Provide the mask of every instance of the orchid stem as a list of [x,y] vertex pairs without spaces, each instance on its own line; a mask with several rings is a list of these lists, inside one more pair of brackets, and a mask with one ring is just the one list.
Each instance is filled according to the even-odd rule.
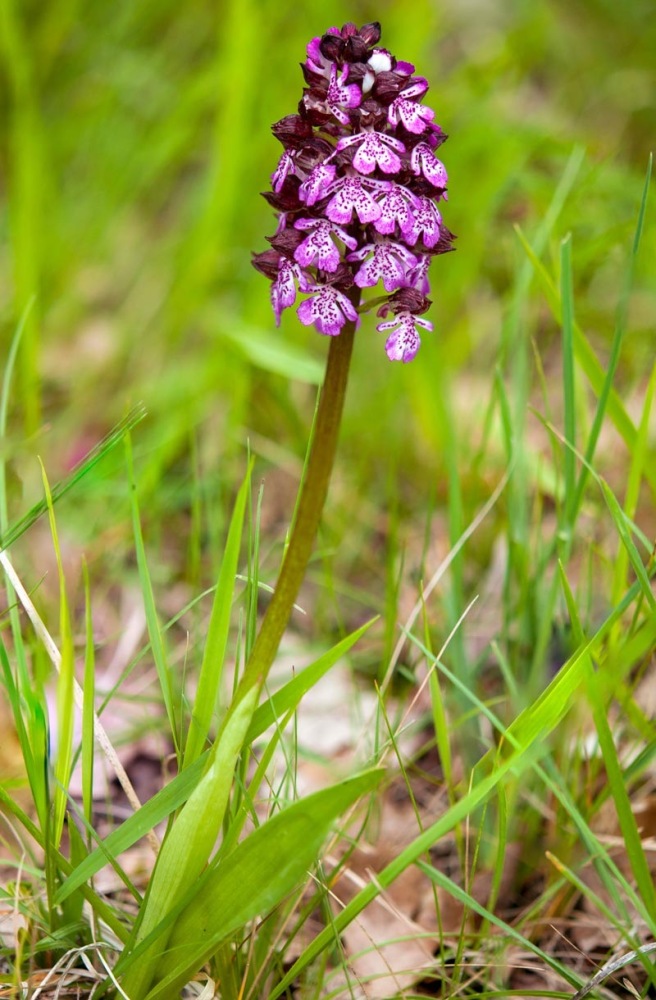
[[355,323],[348,321],[338,335],[331,338],[324,380],[320,393],[310,450],[291,534],[275,589],[258,633],[241,682],[239,694],[244,694],[254,686],[263,684],[273,663],[307,569],[326,499],[337,446],[355,331]]

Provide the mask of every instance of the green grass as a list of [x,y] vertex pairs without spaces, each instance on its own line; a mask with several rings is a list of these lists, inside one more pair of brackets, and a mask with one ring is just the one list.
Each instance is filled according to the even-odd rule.
[[[358,977],[380,979],[390,996],[571,996],[609,959],[637,952],[622,970],[642,997],[656,989],[649,944],[656,936],[656,910],[648,812],[656,745],[648,688],[656,640],[654,583],[656,231],[649,193],[656,28],[647,0],[623,6],[592,2],[433,3],[281,6],[270,0],[117,3],[58,1],[26,7],[10,0],[0,6],[0,337],[4,371],[0,404],[0,531],[5,588],[0,603],[0,660],[6,736],[0,749],[0,907],[21,922],[21,933],[0,931],[0,983],[15,990],[69,967],[86,989],[112,991],[118,977],[132,999],[174,996],[203,967],[210,997],[355,996]],[[384,44],[428,78],[438,119],[452,137],[443,150],[450,181],[444,220],[458,235],[457,251],[432,264],[434,330],[411,365],[390,365],[369,317],[356,336],[336,468],[315,551],[281,655],[305,665],[260,692],[239,687],[285,549],[327,345],[288,314],[275,330],[265,281],[248,264],[273,224],[262,198],[278,155],[269,124],[295,109],[302,83],[298,65],[309,37],[349,19],[382,21]],[[348,765],[322,759],[330,787],[299,795],[304,767],[321,757],[297,738],[294,716],[301,699],[340,662],[352,670],[352,704],[375,689],[378,706]],[[388,937],[429,935],[435,963],[394,990],[380,938],[364,950],[380,964],[357,965],[348,929],[379,898],[384,909],[412,870],[434,906],[431,927],[390,928]],[[129,699],[175,759],[161,788],[143,803],[117,758],[110,728],[122,694],[148,678]],[[117,769],[131,809],[101,827],[96,771],[100,757]],[[145,626],[106,692],[105,674],[134,606],[144,605]],[[401,799],[409,803],[403,844],[378,843],[380,810]],[[336,905],[361,848],[378,850],[374,871]],[[79,761],[82,795],[69,791]]]

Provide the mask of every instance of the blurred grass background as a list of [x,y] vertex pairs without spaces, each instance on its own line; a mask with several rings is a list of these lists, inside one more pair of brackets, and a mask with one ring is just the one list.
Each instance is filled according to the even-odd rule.
[[[433,334],[425,334],[418,358],[408,366],[389,364],[372,317],[366,317],[357,335],[341,443],[320,541],[294,627],[310,634],[291,648],[293,661],[314,644],[322,650],[375,613],[382,617],[356,649],[356,666],[382,681],[397,663],[393,650],[423,587],[512,466],[504,493],[430,596],[416,626],[432,655],[405,648],[396,676],[430,662],[454,629],[441,669],[451,669],[444,713],[434,707],[440,762],[452,793],[450,739],[457,770],[495,742],[470,691],[507,722],[531,705],[579,642],[620,610],[594,651],[600,662],[598,702],[580,697],[567,722],[579,742],[560,731],[553,743],[554,773],[593,822],[606,798],[600,760],[588,751],[591,713],[615,699],[614,732],[644,748],[623,776],[632,795],[653,757],[653,711],[633,699],[632,687],[650,667],[650,582],[623,616],[621,602],[656,537],[654,438],[627,446],[608,407],[594,461],[638,530],[633,566],[622,543],[624,516],[608,508],[592,475],[579,509],[571,454],[534,411],[561,431],[568,416],[580,449],[587,443],[612,345],[656,123],[656,24],[652,1],[434,0],[291,4],[262,0],[0,0],[0,356],[4,365],[21,321],[24,328],[0,460],[6,467],[11,522],[44,495],[37,454],[54,484],[139,400],[149,415],[133,432],[134,463],[150,573],[169,651],[176,697],[200,661],[210,601],[203,590],[215,583],[232,502],[245,473],[249,446],[255,457],[254,485],[264,480],[259,580],[273,584],[293,507],[327,343],[287,311],[277,331],[269,302],[269,283],[249,265],[276,224],[262,197],[281,152],[269,125],[297,109],[306,42],[335,23],[381,21],[384,45],[431,81],[427,100],[450,139],[441,152],[451,178],[444,222],[458,235],[457,252],[436,259],[431,268]],[[143,622],[125,455],[119,446],[57,503],[58,531],[78,644],[84,634],[82,556],[89,566],[98,672],[119,662],[107,701],[126,714],[119,687],[134,665],[144,710],[134,725],[135,738],[163,726]],[[632,283],[614,386],[635,424],[647,423],[656,341],[656,229],[650,204]],[[542,781],[509,780],[499,797],[500,845],[520,843],[530,884],[543,875],[545,846],[567,860],[581,848],[580,829]],[[570,232],[576,319],[599,362],[599,379],[594,391],[527,256],[516,227],[534,247],[557,290]],[[35,524],[10,552],[47,625],[57,634],[59,592],[49,525]],[[44,653],[27,626],[36,688],[48,671]],[[547,871],[541,927],[552,929],[551,874]],[[493,843],[483,840],[478,863],[497,874]],[[523,889],[503,902],[522,909],[534,891]],[[626,915],[626,946],[635,947],[633,912]],[[463,628],[455,628],[474,596],[481,598]],[[12,618],[1,608],[3,640]],[[566,194],[554,218],[558,190]]]
[[[536,284],[513,329],[506,323],[523,251],[512,226],[517,222],[532,240],[575,149],[583,149],[578,173],[542,257],[547,268],[556,273],[560,239],[572,232],[577,318],[604,363],[656,124],[656,22],[651,1],[569,3],[564,0],[310,3],[119,0],[110,6],[97,0],[4,0],[0,7],[0,334],[5,358],[19,319],[31,301],[12,400],[11,433],[4,443],[15,518],[42,494],[35,453],[43,455],[51,481],[64,473],[136,400],[143,400],[150,416],[135,432],[135,453],[149,544],[158,551],[157,584],[213,579],[226,508],[243,471],[247,440],[259,459],[258,471],[277,466],[290,473],[289,488],[270,478],[270,498],[283,497],[278,516],[287,522],[327,345],[288,310],[279,331],[273,324],[266,281],[250,267],[250,251],[264,249],[275,222],[262,198],[280,153],[269,124],[295,110],[303,86],[299,67],[308,39],[336,23],[381,20],[384,45],[430,80],[429,102],[450,139],[442,153],[451,178],[444,220],[458,236],[457,252],[436,260],[431,270],[434,332],[426,335],[418,360],[408,366],[390,365],[370,318],[358,333],[339,464],[327,524],[328,550],[320,571],[332,581],[331,539],[340,539],[336,578],[383,588],[393,602],[398,553],[412,536],[428,536],[427,521],[448,506],[448,533],[454,540],[497,483],[508,459],[500,432],[483,441],[484,419],[497,372],[506,381],[511,405],[547,449],[547,436],[524,410],[538,385],[531,344],[540,356],[557,423],[560,330]],[[60,520],[109,582],[123,573],[130,539],[123,459],[118,453],[61,505]],[[616,384],[627,401],[643,387],[654,353],[656,229],[648,224],[631,297],[629,325]],[[494,532],[479,539],[472,564],[487,565]],[[624,464],[615,442],[600,460],[604,472]]]

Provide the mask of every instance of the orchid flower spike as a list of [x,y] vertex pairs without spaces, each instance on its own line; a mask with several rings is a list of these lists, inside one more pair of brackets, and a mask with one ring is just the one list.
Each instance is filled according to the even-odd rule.
[[311,40],[302,69],[306,84],[297,113],[286,116],[271,128],[284,150],[272,178],[272,190],[263,195],[277,212],[278,230],[269,240],[272,249],[253,255],[253,265],[271,280],[271,299],[277,324],[283,311],[304,296],[297,309],[301,322],[328,336],[338,336],[347,321],[359,323],[356,292],[382,283],[384,294],[378,317],[393,316],[376,327],[387,334],[386,351],[389,360],[412,361],[421,345],[418,329],[432,330],[432,323],[419,317],[430,307],[428,269],[432,257],[452,250],[453,234],[444,226],[438,203],[447,199],[447,171],[435,152],[447,138],[435,121],[434,111],[422,102],[429,85],[410,63],[399,61],[380,45],[381,25],[376,21],[359,29],[351,22]]

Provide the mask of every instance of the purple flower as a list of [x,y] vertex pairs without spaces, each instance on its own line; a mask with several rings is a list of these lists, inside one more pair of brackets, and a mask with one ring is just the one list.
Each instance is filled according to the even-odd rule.
[[400,153],[405,153],[405,146],[401,141],[383,133],[371,132],[365,132],[352,136],[341,138],[336,146],[338,151],[358,143],[359,147],[353,159],[353,165],[359,173],[368,175],[374,172],[377,166],[385,174],[397,174],[401,168],[401,161],[395,150]]
[[379,239],[373,243],[369,244],[347,256],[347,261],[360,261],[367,257],[372,251],[374,255],[364,262],[355,275],[354,282],[361,288],[375,286],[382,277],[385,290],[391,292],[411,283],[407,278],[417,266],[418,260],[406,247],[399,243]]
[[307,284],[305,276],[298,265],[293,264],[283,256],[280,261],[278,275],[271,288],[271,298],[277,325],[279,325],[281,313],[284,309],[294,304],[296,297],[296,280],[302,290],[306,290]]
[[423,175],[430,184],[437,188],[446,189],[446,184],[448,179],[446,170],[443,164],[435,157],[431,148],[425,143],[419,143],[412,152],[410,161],[410,165],[413,172],[418,175]]
[[296,311],[303,325],[310,325],[314,324],[319,333],[331,336],[337,336],[347,320],[358,324],[358,315],[349,298],[335,287],[328,285],[312,287],[312,296],[301,303]]
[[397,224],[406,241],[408,232],[414,233],[418,213],[420,209],[420,201],[409,189],[399,184],[391,183],[389,188],[378,203],[381,210],[379,218],[374,221],[374,228],[380,234],[395,234]]
[[390,331],[386,344],[388,358],[407,362],[415,356],[420,344],[418,328],[433,329],[430,322],[418,317],[430,307],[428,269],[433,257],[452,249],[453,236],[443,224],[437,202],[446,198],[447,172],[435,152],[446,139],[431,108],[423,103],[429,84],[409,62],[399,61],[380,45],[380,25],[376,21],[359,28],[350,23],[310,40],[302,69],[305,85],[297,113],[286,116],[272,127],[284,150],[271,179],[273,189],[264,196],[278,214],[277,232],[270,240],[272,249],[254,255],[253,264],[272,282],[271,299],[277,323],[283,310],[295,304],[299,293],[305,297],[296,310],[301,321],[328,336],[337,336],[346,323],[358,324],[360,313],[381,299],[360,303],[360,293],[382,282],[386,294],[378,313],[383,318],[391,311],[393,318],[378,324],[378,330]]
[[400,122],[410,133],[419,134],[424,132],[434,117],[434,111],[429,107],[410,100],[410,97],[422,96],[428,88],[427,82],[422,78],[417,78],[416,83],[402,91],[400,95],[390,104],[388,111],[388,121],[390,125],[396,125]]
[[323,197],[335,178],[336,168],[333,164],[320,163],[312,171],[303,183],[299,186],[299,199],[309,207],[313,206],[319,199]]
[[416,328],[420,326],[428,330],[432,330],[433,326],[431,322],[404,311],[397,314],[393,320],[378,324],[377,329],[382,332],[389,330],[393,331],[386,341],[385,348],[388,358],[393,361],[402,361],[406,363],[414,359],[420,347],[421,340]]
[[437,244],[440,236],[442,219],[439,211],[434,203],[430,198],[422,196],[416,203],[408,223],[405,227],[401,225],[404,237],[413,247],[421,235],[426,248],[431,249]]
[[327,95],[326,104],[338,121],[345,125],[349,124],[348,110],[356,107],[361,103],[362,93],[357,84],[345,84],[348,74],[348,65],[344,67],[338,79],[337,70],[333,63]]
[[349,125],[349,110],[358,106],[362,98],[361,88],[356,84],[345,84],[348,74],[348,66],[344,66],[339,76],[337,74],[337,66],[333,63],[331,67],[328,87],[325,94],[314,93],[311,89],[304,99],[304,106],[308,111],[323,112],[334,117],[342,125]]
[[272,186],[275,193],[280,193],[288,176],[294,172],[294,161],[292,156],[289,152],[284,151],[276,169],[271,177]]
[[[316,37],[309,42],[307,48],[307,61],[305,65],[305,69],[322,76],[329,77],[332,69],[332,61],[328,59],[322,54],[321,47],[322,37]],[[326,34],[331,34],[336,36],[340,36],[340,32],[338,28],[334,27],[327,30]]]
[[332,221],[346,224],[351,222],[354,209],[359,220],[363,225],[379,218],[382,210],[367,189],[387,190],[381,182],[355,176],[344,176],[335,181],[329,190],[334,196],[328,204],[325,211],[326,216]]
[[430,265],[430,256],[426,254],[415,258],[415,264],[409,272],[405,283],[409,287],[418,289],[423,295],[427,295],[430,290],[430,286],[427,275],[428,269]]
[[334,223],[318,219],[300,219],[294,224],[296,229],[311,230],[310,234],[296,249],[294,253],[295,260],[305,268],[312,266],[316,261],[316,266],[324,271],[333,272],[337,271],[340,261],[340,255],[336,245],[330,235],[334,233],[347,246],[352,249],[357,246],[357,241],[346,233],[343,228]]

